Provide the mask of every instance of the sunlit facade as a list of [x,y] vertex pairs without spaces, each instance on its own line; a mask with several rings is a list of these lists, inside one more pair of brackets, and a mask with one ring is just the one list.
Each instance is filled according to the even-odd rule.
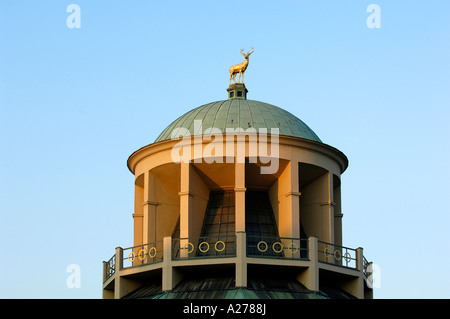
[[103,283],[103,298],[220,298],[224,299],[305,298],[372,298],[370,264],[363,255],[363,249],[343,246],[342,236],[341,177],[348,165],[347,157],[337,149],[322,142],[308,126],[294,115],[274,105],[247,99],[248,92],[243,84],[233,84],[227,89],[228,99],[202,105],[181,116],[168,126],[153,143],[134,152],[128,159],[128,167],[135,177],[135,203],[132,218],[134,226],[134,246],[126,248],[118,247],[110,260],[104,262]]

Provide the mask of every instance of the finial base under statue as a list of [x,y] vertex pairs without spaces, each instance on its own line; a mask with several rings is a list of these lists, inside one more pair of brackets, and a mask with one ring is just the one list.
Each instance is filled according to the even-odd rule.
[[232,83],[227,90],[228,94],[228,99],[239,99],[246,100],[248,91],[246,88],[244,83]]

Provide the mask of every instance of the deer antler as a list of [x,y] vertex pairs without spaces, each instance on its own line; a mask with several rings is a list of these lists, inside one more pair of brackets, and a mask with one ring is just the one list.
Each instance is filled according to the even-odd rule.
[[254,48],[252,46],[252,51],[247,53],[247,55],[249,55],[253,53],[254,52]]

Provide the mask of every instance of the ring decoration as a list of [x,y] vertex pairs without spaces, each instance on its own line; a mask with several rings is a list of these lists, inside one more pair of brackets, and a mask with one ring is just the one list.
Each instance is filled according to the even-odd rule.
[[[287,246],[287,247],[292,250],[292,254],[295,254],[299,249],[297,245],[293,242],[290,242],[292,243]],[[294,248],[296,249],[293,249]]]
[[[203,253],[208,252],[210,247],[209,243],[205,241],[204,241],[198,245],[199,251]],[[207,248],[205,249],[200,248],[204,245],[205,243]]]
[[[274,244],[273,242],[272,249],[275,253],[281,253],[283,250],[283,244],[280,242],[275,242]],[[280,247],[280,249],[278,250],[275,249],[275,245],[279,245]]]
[[[264,241],[260,241],[257,245],[257,249],[261,252],[263,252],[267,251],[268,247],[267,243]],[[260,244],[264,244],[265,245],[265,249],[261,249],[260,246]]]
[[138,253],[139,254],[137,254],[140,261],[143,261],[145,258],[146,252],[144,248],[141,248]]
[[[148,253],[149,257],[153,258],[155,257],[157,253],[157,249],[154,247],[150,248],[150,249]],[[153,252],[155,253],[152,253]]]
[[[184,247],[184,249],[187,249],[188,251],[188,253],[192,253],[193,252],[195,247],[194,246],[192,243],[188,242]],[[186,248],[189,246],[193,248],[190,249]]]
[[[218,252],[223,252],[221,251],[225,250],[226,245],[225,242],[221,241],[217,241],[214,246],[215,250]],[[222,249],[219,250],[217,247],[217,246],[220,242],[223,246]]]
[[[341,250],[335,250],[333,256],[334,254],[334,259],[338,261],[341,259],[342,255],[340,251]],[[339,256],[337,258],[337,252]]]
[[344,255],[344,259],[347,263],[351,261],[352,258],[351,257],[350,253],[346,252]]

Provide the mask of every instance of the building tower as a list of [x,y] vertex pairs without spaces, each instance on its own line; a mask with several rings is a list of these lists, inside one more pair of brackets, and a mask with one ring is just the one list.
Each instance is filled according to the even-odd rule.
[[247,98],[248,91],[243,83],[232,83],[227,90],[229,99],[210,103],[195,108],[178,118],[163,131],[154,142],[134,152],[128,159],[128,167],[135,176],[134,233],[134,246],[127,248],[117,247],[111,260],[103,262],[103,298],[363,298],[372,298],[370,263],[365,259],[362,248],[344,247],[342,240],[341,175],[348,167],[348,160],[342,152],[326,144],[300,119],[279,107]]

